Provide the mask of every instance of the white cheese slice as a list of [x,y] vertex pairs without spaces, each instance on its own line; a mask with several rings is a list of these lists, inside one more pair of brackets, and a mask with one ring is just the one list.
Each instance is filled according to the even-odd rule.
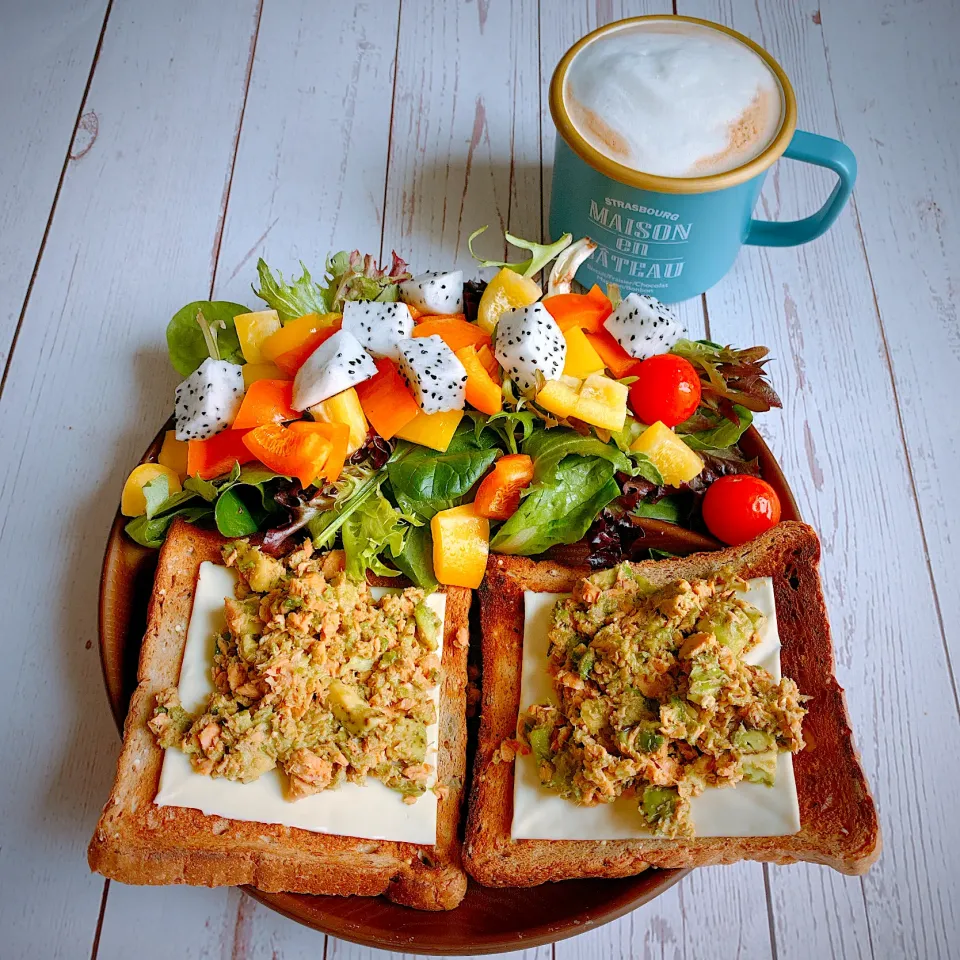
[[[532,754],[516,759],[513,820],[511,834],[514,839],[616,840],[649,837],[654,834],[642,825],[636,799],[621,798],[613,803],[594,806],[579,806],[541,786]],[[691,802],[691,812],[698,837],[767,836],[791,835],[800,830],[800,815],[791,753],[780,753],[774,787],[745,782],[731,788],[709,788]],[[521,692],[521,711],[533,704],[554,699],[551,679],[547,673],[548,634],[554,604],[567,595],[526,591],[524,595],[525,614]],[[768,618],[761,632],[761,641],[745,658],[748,662],[766,668],[777,681],[781,678],[780,646],[773,589],[770,577],[751,580],[744,597]]]
[[[370,776],[363,785],[346,782],[337,787],[291,802],[284,798],[281,772],[275,769],[247,784],[195,773],[187,756],[177,749],[166,749],[155,804],[193,808],[203,813],[238,820],[286,825],[320,833],[431,845],[436,843],[437,797],[430,789],[413,804],[404,804],[401,795]],[[212,691],[213,635],[225,629],[224,598],[233,596],[237,574],[231,569],[205,561],[201,564],[179,680],[179,696],[186,710],[198,710]],[[426,762],[437,768],[438,725],[428,726]],[[425,600],[443,622],[446,595],[435,592]],[[375,599],[392,590],[385,588],[371,588]],[[440,686],[430,692],[439,710]],[[437,655],[442,655],[442,628]]]

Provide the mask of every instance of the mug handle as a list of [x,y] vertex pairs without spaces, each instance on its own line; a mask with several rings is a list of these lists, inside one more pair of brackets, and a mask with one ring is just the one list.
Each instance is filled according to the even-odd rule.
[[797,129],[783,156],[830,169],[838,175],[838,181],[826,202],[817,212],[803,219],[785,222],[777,222],[751,219],[744,244],[768,246],[792,246],[806,243],[822,235],[834,222],[849,198],[857,176],[857,161],[849,147],[837,140]]

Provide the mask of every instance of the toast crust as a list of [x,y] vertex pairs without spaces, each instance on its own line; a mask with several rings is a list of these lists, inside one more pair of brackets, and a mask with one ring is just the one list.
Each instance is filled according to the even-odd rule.
[[[157,807],[154,803],[164,754],[147,727],[157,691],[178,682],[199,567],[203,561],[220,562],[224,537],[177,520],[161,549],[139,664],[138,683],[124,725],[123,745],[114,785],[87,852],[91,870],[128,884],[252,885],[267,892],[373,896],[383,894],[393,901],[421,910],[448,910],[460,904],[468,881],[462,867],[458,827],[466,760],[465,706],[467,646],[464,642],[471,597],[470,590],[448,586],[442,659],[444,678],[439,719],[438,782],[448,784],[449,792],[438,800],[436,846],[327,835],[281,825],[255,823],[205,815],[194,808]],[[323,571],[330,576],[343,567],[342,552],[329,553]],[[398,581],[376,580],[379,586]]]
[[803,729],[808,748],[793,756],[802,825],[798,834],[780,837],[655,839],[613,841],[511,840],[515,764],[493,762],[493,752],[505,738],[514,737],[520,702],[524,612],[523,591],[568,592],[590,569],[513,557],[491,556],[480,592],[483,672],[482,714],[464,848],[465,869],[480,883],[492,886],[529,886],[549,881],[582,877],[619,877],[634,874],[648,866],[684,868],[753,860],[784,864],[803,860],[823,864],[846,874],[863,874],[880,854],[881,842],[878,818],[854,741],[844,693],[836,680],[833,650],[818,570],[820,546],[815,530],[800,522],[784,522],[752,542],[726,550],[658,561],[645,561],[631,565],[655,583],[667,583],[680,578],[710,577],[729,564],[744,578],[771,576],[776,600],[783,673],[796,681],[802,694],[812,695]]

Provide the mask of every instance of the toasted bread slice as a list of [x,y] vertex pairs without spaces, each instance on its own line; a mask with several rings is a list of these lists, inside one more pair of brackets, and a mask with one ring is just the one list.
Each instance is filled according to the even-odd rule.
[[[442,660],[444,675],[439,722],[438,781],[450,789],[438,802],[437,843],[431,846],[328,835],[280,825],[247,822],[206,815],[195,809],[156,806],[153,802],[158,787],[163,755],[147,725],[157,692],[178,682],[199,567],[203,561],[221,562],[222,537],[179,521],[172,526],[160,555],[139,665],[139,684],[131,700],[115,782],[88,850],[90,869],[128,884],[252,885],[269,892],[375,896],[381,894],[398,903],[425,910],[447,910],[457,906],[465,894],[467,881],[461,862],[458,823],[466,761],[465,703],[469,590],[448,587]],[[325,571],[330,576],[343,566],[342,553],[330,553]]]
[[824,864],[847,874],[863,874],[880,854],[880,833],[877,814],[854,743],[843,691],[835,679],[833,650],[818,571],[820,543],[813,529],[799,522],[785,522],[748,544],[720,551],[633,565],[650,580],[661,585],[681,578],[710,577],[729,564],[744,578],[772,577],[776,602],[783,674],[796,680],[801,693],[812,696],[803,729],[808,748],[793,757],[801,817],[801,831],[793,836],[592,841],[511,840],[515,764],[493,761],[494,752],[506,738],[514,737],[520,703],[524,591],[567,592],[590,570],[518,558],[491,557],[481,592],[483,686],[481,723],[464,849],[465,868],[480,883],[493,886],[526,886],[567,878],[628,876],[648,866],[682,868],[751,860],[786,863],[802,860]]

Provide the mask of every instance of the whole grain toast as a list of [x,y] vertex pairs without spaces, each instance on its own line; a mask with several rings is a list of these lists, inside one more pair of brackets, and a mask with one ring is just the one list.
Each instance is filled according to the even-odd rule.
[[881,844],[878,817],[854,743],[844,694],[834,675],[834,657],[818,569],[820,546],[815,530],[800,522],[784,522],[750,543],[725,550],[632,565],[654,583],[665,584],[680,578],[710,577],[729,564],[744,578],[771,576],[773,583],[780,636],[782,672],[796,681],[802,694],[811,695],[803,728],[807,748],[793,757],[801,817],[801,832],[791,836],[733,838],[637,839],[617,841],[511,840],[515,764],[494,761],[494,753],[504,740],[515,736],[520,700],[525,591],[568,592],[590,569],[502,556],[490,557],[485,580],[480,589],[483,679],[481,722],[464,848],[464,865],[477,882],[492,886],[529,886],[556,880],[587,877],[620,877],[634,874],[648,866],[682,868],[754,860],[784,864],[802,860],[823,864],[847,874],[863,874],[879,856]]
[[[448,587],[442,660],[444,675],[439,718],[438,781],[449,789],[438,801],[437,841],[434,846],[336,836],[278,825],[247,822],[206,815],[194,809],[154,805],[164,753],[147,727],[157,692],[178,682],[199,567],[203,561],[221,562],[222,537],[178,520],[171,528],[160,554],[139,665],[138,682],[127,716],[116,778],[87,853],[90,868],[110,878],[131,884],[251,885],[269,892],[374,896],[382,893],[395,902],[423,910],[448,910],[460,904],[468,881],[462,868],[458,824],[466,762],[465,706],[468,617],[471,595],[468,589]],[[342,552],[329,553],[323,571],[330,576],[343,566]],[[400,581],[377,580],[378,585],[396,584]]]

